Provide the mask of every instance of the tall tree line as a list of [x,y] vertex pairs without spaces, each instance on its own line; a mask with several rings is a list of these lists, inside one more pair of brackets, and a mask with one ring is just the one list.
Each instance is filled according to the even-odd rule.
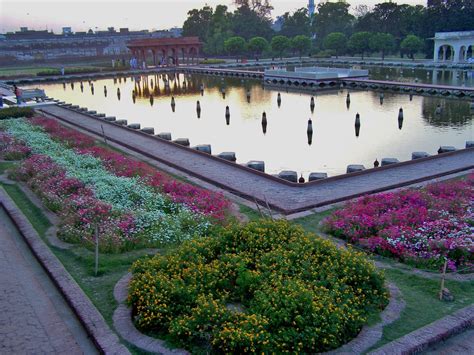
[[[236,10],[231,13],[225,5],[219,5],[214,9],[208,6],[190,11],[183,27],[183,35],[199,36],[204,44],[204,51],[211,55],[226,53],[225,42],[232,37],[240,37],[247,41],[255,37],[263,38],[270,43],[275,36],[283,36],[289,39],[288,49],[296,49],[291,44],[291,39],[300,36],[312,38],[312,46],[316,49],[332,49],[337,55],[347,51],[356,53],[376,51],[384,54],[411,48],[406,54],[413,54],[414,45],[420,45],[414,42],[414,36],[422,41],[420,48],[427,56],[432,55],[433,41],[428,40],[437,32],[474,30],[474,0],[428,0],[427,6],[399,5],[395,3],[381,3],[371,7],[360,5],[351,13],[349,4],[342,2],[328,2],[319,4],[313,19],[310,19],[306,8],[298,9],[292,13],[287,12],[277,18],[278,29],[274,27],[270,16],[272,8],[270,0],[235,0]],[[410,46],[402,45],[404,40],[410,36]]]

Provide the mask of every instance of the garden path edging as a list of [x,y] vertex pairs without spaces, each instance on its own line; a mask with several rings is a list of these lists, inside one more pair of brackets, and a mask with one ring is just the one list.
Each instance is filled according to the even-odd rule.
[[114,297],[119,304],[113,315],[113,323],[116,330],[120,335],[124,339],[135,346],[141,349],[149,352],[162,354],[166,355],[171,354],[189,354],[185,349],[172,349],[168,348],[163,340],[150,337],[138,331],[133,324],[132,319],[131,308],[125,304],[127,297],[129,283],[132,277],[131,273],[126,273],[117,283],[114,288]]
[[389,283],[388,287],[390,294],[390,302],[380,314],[381,321],[372,326],[364,326],[356,338],[352,339],[351,341],[339,348],[325,354],[360,354],[365,352],[378,342],[382,337],[383,333],[383,329],[386,325],[390,324],[399,319],[400,315],[406,304],[402,297],[401,292],[395,284]]
[[452,336],[456,335],[469,328],[474,326],[474,305],[470,305],[457,311],[452,314],[442,318],[389,343],[369,353],[369,354],[374,355],[399,354],[415,354],[427,349],[430,346],[447,339]]
[[[167,348],[164,341],[150,337],[138,331],[133,324],[132,319],[131,308],[125,304],[128,293],[128,286],[132,277],[132,273],[126,273],[117,283],[114,288],[114,297],[119,304],[113,316],[114,327],[121,337],[140,349],[151,352],[163,354],[189,354],[185,349],[171,349]],[[388,305],[380,314],[382,321],[372,326],[364,326],[358,336],[348,343],[337,349],[326,353],[331,355],[340,354],[348,354],[361,353],[366,351],[374,345],[381,339],[383,332],[383,327],[397,320],[405,306],[405,302],[399,289],[393,284],[388,284],[388,288],[390,292],[390,300]]]
[[108,354],[130,354],[127,348],[121,344],[117,335],[112,332],[102,316],[72,277],[40,237],[27,219],[8,195],[3,188],[0,188],[0,203],[12,220],[20,232],[32,252],[36,257],[73,311],[89,336],[101,353]]

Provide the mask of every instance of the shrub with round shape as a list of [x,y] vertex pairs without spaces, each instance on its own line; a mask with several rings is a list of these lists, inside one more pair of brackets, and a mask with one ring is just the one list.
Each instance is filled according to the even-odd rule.
[[147,260],[137,261],[132,268],[133,276],[129,291],[129,303],[132,307],[135,324],[141,330],[165,335],[184,347],[191,348],[195,346],[211,347],[213,352],[318,352],[336,348],[356,336],[370,313],[383,308],[387,302],[387,294],[383,286],[384,279],[363,255],[352,250],[341,250],[328,241],[316,237],[285,221],[262,220],[243,226],[234,226],[223,228],[216,235],[184,243],[168,255],[159,255]]

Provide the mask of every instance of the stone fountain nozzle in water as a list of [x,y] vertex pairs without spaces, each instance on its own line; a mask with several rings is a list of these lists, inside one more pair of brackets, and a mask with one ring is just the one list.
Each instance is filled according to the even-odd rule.
[[266,134],[267,128],[267,121],[266,112],[263,112],[262,115],[262,122],[261,120],[262,130],[265,135]]
[[201,107],[199,99],[196,104],[196,107],[197,117],[200,118],[201,112]]
[[313,96],[312,95],[310,102],[310,106],[311,112],[313,112],[315,107],[315,101]]
[[225,116],[226,120],[226,124],[229,125],[230,123],[230,111],[229,106],[226,106]]
[[399,109],[398,120],[398,126],[400,130],[402,129],[404,117],[403,110],[403,108],[401,108]]

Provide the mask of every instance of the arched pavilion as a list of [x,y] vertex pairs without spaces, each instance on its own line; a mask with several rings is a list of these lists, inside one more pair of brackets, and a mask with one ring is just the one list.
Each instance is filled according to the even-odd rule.
[[474,48],[474,31],[465,31],[461,32],[439,32],[435,33],[434,42],[434,62],[445,62],[458,63],[467,62],[472,58],[474,58],[473,54]]
[[197,60],[202,44],[198,37],[179,37],[177,38],[167,38],[149,39],[135,40],[127,43],[127,47],[131,52],[133,57],[137,59],[139,66],[143,62],[147,62],[147,58],[152,57],[154,65],[167,65],[171,63],[178,66],[180,62],[183,63],[194,64],[195,59]]

